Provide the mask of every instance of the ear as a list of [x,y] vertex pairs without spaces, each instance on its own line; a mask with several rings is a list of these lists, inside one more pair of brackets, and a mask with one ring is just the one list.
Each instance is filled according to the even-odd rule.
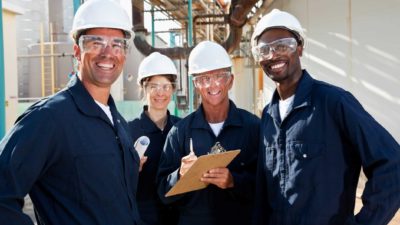
[[80,47],[76,44],[74,44],[73,48],[74,52],[74,56],[80,63],[81,59],[81,52]]
[[231,74],[230,79],[229,77],[230,81],[229,86],[229,90],[232,88],[234,79],[234,74]]
[[301,46],[299,46],[298,45],[297,50],[299,57],[302,57],[302,53],[304,48],[302,44]]

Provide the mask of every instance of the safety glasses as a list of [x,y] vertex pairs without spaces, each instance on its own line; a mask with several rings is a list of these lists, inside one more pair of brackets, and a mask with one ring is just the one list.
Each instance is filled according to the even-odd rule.
[[231,74],[229,71],[223,71],[225,72],[213,73],[215,74],[200,75],[193,77],[193,81],[196,88],[207,88],[211,86],[212,82],[213,82],[217,85],[226,84]]
[[97,35],[82,35],[79,39],[79,45],[81,49],[85,52],[87,52],[95,54],[99,54],[102,52],[109,46],[111,47],[112,54],[116,56],[125,56],[129,48],[129,39],[123,38],[112,37]]
[[155,83],[149,82],[144,84],[146,92],[153,94],[159,92],[172,92],[174,88],[173,85],[173,83]]
[[265,60],[269,60],[272,58],[273,54],[281,54],[279,55],[294,53],[298,45],[297,46],[297,42],[295,38],[284,38],[268,43],[261,43],[258,45],[253,47],[252,50],[253,55],[256,61],[259,62]]

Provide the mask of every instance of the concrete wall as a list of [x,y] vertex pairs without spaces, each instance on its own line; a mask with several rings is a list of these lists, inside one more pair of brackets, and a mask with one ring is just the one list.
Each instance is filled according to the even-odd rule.
[[[297,16],[306,31],[307,38],[305,53],[302,60],[304,67],[317,79],[323,80],[351,91],[370,114],[387,129],[400,143],[400,93],[399,89],[400,81],[399,73],[400,69],[400,45],[398,39],[400,31],[396,28],[400,27],[400,5],[398,0],[375,1],[371,0],[339,0],[335,1],[319,0],[276,0],[270,7],[288,11]],[[273,88],[273,84],[265,78],[264,88],[267,92]]]
[[234,101],[237,106],[238,107],[242,108],[254,113],[255,102],[254,99],[254,90],[256,89],[254,86],[254,76],[252,73],[253,69],[250,67],[246,67],[246,59],[242,57],[232,58],[233,67],[232,71],[234,75],[234,84],[229,94],[230,98]]
[[16,16],[23,12],[22,9],[8,2],[3,1],[3,34],[4,54],[5,84],[5,96],[6,106],[5,110],[6,122],[6,131],[8,131],[12,126],[17,117],[18,113],[18,93],[17,58],[16,31]]

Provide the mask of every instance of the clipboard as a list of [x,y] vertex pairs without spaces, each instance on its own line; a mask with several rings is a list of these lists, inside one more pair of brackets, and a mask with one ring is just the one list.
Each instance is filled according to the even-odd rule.
[[209,185],[199,180],[204,173],[213,168],[222,167],[226,167],[240,152],[239,148],[238,150],[232,150],[221,153],[215,154],[204,155],[200,156],[197,160],[187,172],[178,181],[166,194],[165,197],[167,197],[179,194],[188,192],[202,189],[207,187]]

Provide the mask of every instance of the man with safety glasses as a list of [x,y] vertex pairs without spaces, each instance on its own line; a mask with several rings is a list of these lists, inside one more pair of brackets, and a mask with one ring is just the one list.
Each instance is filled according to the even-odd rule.
[[54,95],[39,101],[29,108],[17,121],[14,127],[0,143],[0,223],[10,225],[33,225],[32,221],[22,211],[24,196],[29,193],[33,203],[38,224],[77,225],[132,225],[140,223],[136,201],[136,190],[138,178],[139,158],[133,147],[133,143],[128,132],[127,124],[116,108],[110,93],[111,86],[121,73],[133,33],[129,17],[120,4],[110,0],[89,0],[82,4],[75,14],[71,34],[75,42],[74,55],[79,65],[79,72],[72,77],[67,87]]
[[[254,57],[268,77],[276,83],[276,89],[269,104],[264,108],[261,124],[261,145],[258,164],[256,200],[256,225],[322,225],[367,224],[379,225],[388,223],[400,206],[400,146],[389,133],[368,114],[352,94],[340,88],[312,78],[306,70],[302,70],[300,61],[304,48],[304,37],[303,30],[298,20],[289,13],[274,9],[257,23],[252,39]],[[368,179],[362,198],[363,206],[358,214],[354,215],[356,191],[361,167]]]
[[[201,95],[201,105],[197,110],[176,124],[169,132],[160,161],[158,175],[159,196],[164,202],[173,204],[179,208],[179,225],[218,225],[222,224],[237,225],[249,224],[251,220],[254,200],[254,192],[257,152],[259,144],[259,118],[244,110],[236,107],[233,101],[229,100],[228,92],[233,84],[234,77],[231,71],[232,63],[228,54],[222,46],[214,42],[205,41],[198,44],[191,52],[189,58],[189,73],[193,75],[193,82],[196,88],[196,92]],[[240,153],[231,164],[224,168],[214,168],[203,174],[202,181],[209,185],[204,189],[169,197],[164,196],[188,170],[197,159],[197,157],[205,154],[240,149]]]

